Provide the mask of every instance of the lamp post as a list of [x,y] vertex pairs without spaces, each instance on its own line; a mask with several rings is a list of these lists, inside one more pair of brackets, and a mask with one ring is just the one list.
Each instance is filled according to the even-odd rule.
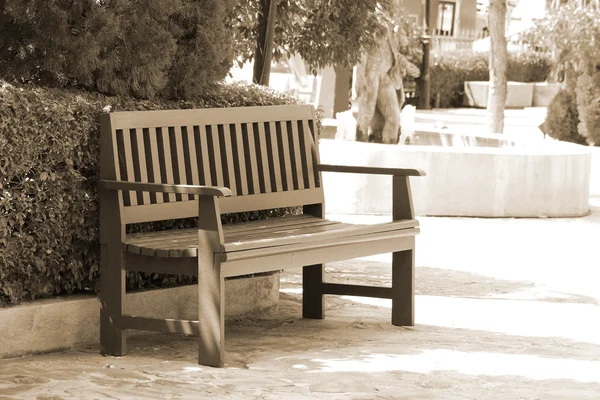
[[423,47],[423,52],[421,76],[421,83],[420,88],[421,88],[419,108],[424,109],[431,109],[431,93],[430,62],[431,42],[431,38],[429,34],[429,27],[431,0],[421,0],[422,12],[423,17],[422,24],[422,34],[421,38]]

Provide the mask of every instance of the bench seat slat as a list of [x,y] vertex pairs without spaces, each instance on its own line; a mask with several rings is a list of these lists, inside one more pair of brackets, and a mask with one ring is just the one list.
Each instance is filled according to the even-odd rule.
[[234,259],[259,258],[265,254],[269,254],[278,252],[283,253],[298,251],[309,248],[319,248],[325,246],[330,246],[340,243],[347,243],[369,241],[377,240],[378,237],[383,238],[392,238],[396,236],[402,236],[408,233],[414,235],[416,230],[419,231],[415,220],[406,220],[386,224],[368,225],[351,225],[345,229],[328,231],[311,234],[290,236],[284,237],[278,240],[256,240],[251,242],[241,243],[238,247],[233,244],[225,243],[226,257],[224,261]]
[[[191,248],[198,249],[198,230],[193,228],[165,231],[129,234],[124,244],[124,249],[131,253],[151,256],[156,254],[160,250],[164,256],[175,257],[197,257],[197,251],[190,250]],[[224,232],[226,241],[231,242],[248,241],[257,239],[272,238],[281,236],[288,232],[311,229],[323,230],[323,226],[337,224],[339,223],[305,215],[289,216],[267,220],[225,225]],[[182,254],[177,253],[176,249],[182,249]],[[168,256],[163,250],[169,250]]]
[[315,220],[300,220],[296,222],[283,225],[275,225],[268,227],[257,228],[250,230],[246,229],[241,231],[233,231],[225,233],[227,243],[245,239],[243,238],[251,238],[255,236],[257,231],[261,236],[266,235],[274,235],[283,232],[294,232],[299,230],[316,229],[322,228],[326,226],[339,225],[341,223],[334,221],[313,219]]
[[[239,252],[257,251],[268,248],[285,246],[302,243],[311,243],[315,245],[323,241],[340,240],[344,238],[368,236],[375,234],[387,235],[404,230],[417,227],[417,220],[408,220],[369,225],[360,225],[346,224],[314,217],[308,218],[297,218],[301,216],[281,217],[279,223],[261,224],[259,220],[252,223],[243,223],[246,229],[234,231],[237,224],[225,225],[224,232],[225,242],[222,246],[222,252],[235,257],[234,253]],[[131,253],[143,255],[163,257],[196,257],[198,253],[198,229],[184,229],[180,230],[129,235],[124,244],[124,249]]]
[[232,243],[242,241],[256,240],[258,238],[274,238],[286,235],[292,235],[301,232],[317,232],[335,229],[342,229],[345,224],[336,221],[324,220],[319,221],[313,221],[310,223],[299,224],[276,228],[270,228],[256,232],[256,231],[239,232],[226,238],[226,243]]
[[[321,264],[355,258],[410,249],[414,247],[414,235],[419,233],[419,228],[413,228],[384,235],[380,234],[366,235],[359,240],[355,237],[324,241],[319,242],[317,247],[314,243],[301,243],[293,245],[247,251],[236,252],[228,254],[228,258],[221,266],[221,272],[224,277],[238,276],[273,271],[284,268],[293,268],[316,264]],[[236,254],[236,258],[229,257]]]
[[[295,216],[287,216],[280,218],[276,218],[265,220],[254,221],[230,224],[222,225],[226,235],[230,235],[236,232],[245,231],[249,229],[261,229],[274,228],[284,226],[291,226],[303,223],[307,223],[309,221],[322,220],[312,216],[303,214]],[[187,235],[189,231],[198,232],[195,227],[190,229],[184,229],[149,232],[135,233],[127,235],[127,243],[142,243],[148,241],[157,240],[159,241],[166,237],[177,237],[178,234]]]
[[295,223],[305,222],[311,220],[313,220],[317,217],[307,214],[302,214],[298,215],[289,215],[279,218],[272,218],[264,220],[260,220],[243,222],[233,224],[229,224],[223,225],[224,232],[235,232],[242,231],[248,229],[260,228],[265,227],[273,226],[284,225]]
[[[243,248],[254,248],[263,246],[265,244],[269,245],[273,243],[279,245],[288,243],[287,237],[290,237],[290,242],[303,241],[308,239],[310,235],[336,230],[343,237],[342,233],[347,224],[330,221],[324,221],[320,224],[314,224],[310,226],[299,226],[283,228],[272,231],[255,231],[246,235],[231,237],[225,236],[226,243],[224,251],[237,251]],[[169,250],[170,253],[177,254],[177,250],[184,249],[189,253],[189,249],[198,247],[198,234],[197,230],[187,230],[187,235],[174,238],[166,237],[159,241],[147,242],[132,245],[140,248],[144,247],[148,248],[151,247],[157,250]],[[232,249],[228,249],[230,245]]]

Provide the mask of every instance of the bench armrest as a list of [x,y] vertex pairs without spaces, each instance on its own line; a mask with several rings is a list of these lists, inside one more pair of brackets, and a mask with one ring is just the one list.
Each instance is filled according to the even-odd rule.
[[319,164],[317,167],[319,171],[324,172],[356,173],[359,174],[378,174],[383,175],[406,176],[424,176],[427,174],[423,171],[418,169],[407,169],[397,168],[377,167],[355,166],[337,165]]
[[414,219],[414,211],[409,176],[426,176],[425,172],[418,169],[409,169],[376,167],[353,166],[320,164],[316,168],[322,172],[334,172],[364,174],[369,174],[392,175],[392,216],[394,221],[401,220],[407,220]]
[[228,197],[232,195],[231,189],[224,187],[207,186],[193,185],[171,184],[148,183],[130,182],[106,180],[100,180],[99,184],[100,188],[112,190],[144,191],[149,192],[174,193],[179,194],[202,195],[222,197]]

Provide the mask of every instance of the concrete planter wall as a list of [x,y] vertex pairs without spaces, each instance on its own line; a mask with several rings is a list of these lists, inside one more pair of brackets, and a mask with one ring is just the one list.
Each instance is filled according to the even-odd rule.
[[[83,296],[68,296],[57,299],[40,300],[17,306],[0,309],[0,358],[12,357],[28,353],[49,351],[71,347],[80,344],[93,344],[99,342],[99,318],[100,304],[96,296],[81,295]],[[126,313],[151,318],[164,318],[198,320],[198,298],[196,285],[129,293],[126,299]],[[225,284],[225,309],[226,317],[230,318],[275,307],[279,299],[279,273],[253,277],[227,280]],[[139,334],[145,331],[128,331]]]
[[[507,92],[506,107],[511,108],[540,107],[547,107],[552,99],[560,89],[560,84],[556,83],[534,83],[508,82]],[[486,108],[487,104],[489,89],[489,82],[485,81],[466,81],[464,84],[464,105],[471,107]]]
[[[518,82],[508,82],[507,95],[505,106],[508,108],[518,108],[531,107],[533,103],[533,85],[531,84]],[[483,108],[487,107],[489,87],[489,82],[485,81],[466,81],[464,84],[465,98],[465,105],[471,107],[478,107]]]
[[[399,146],[329,140],[320,140],[321,162],[334,164],[421,168],[426,171],[427,176],[411,178],[416,215],[486,217],[569,217],[586,215],[589,211],[590,152],[588,148],[566,143],[532,147],[521,146],[509,147],[479,147]],[[357,214],[391,214],[391,178],[386,176],[323,173],[327,212]]]
[[561,89],[561,84],[557,83],[539,83],[533,83],[533,107],[548,107],[552,100]]
[[596,197],[600,198],[600,147],[591,147],[590,149],[592,156],[590,178],[590,197]]

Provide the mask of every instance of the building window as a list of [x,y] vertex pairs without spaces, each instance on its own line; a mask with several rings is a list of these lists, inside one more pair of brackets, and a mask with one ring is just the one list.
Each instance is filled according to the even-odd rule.
[[454,36],[454,25],[455,19],[456,3],[452,2],[441,1],[438,6],[437,22],[436,29],[436,34],[444,36]]

